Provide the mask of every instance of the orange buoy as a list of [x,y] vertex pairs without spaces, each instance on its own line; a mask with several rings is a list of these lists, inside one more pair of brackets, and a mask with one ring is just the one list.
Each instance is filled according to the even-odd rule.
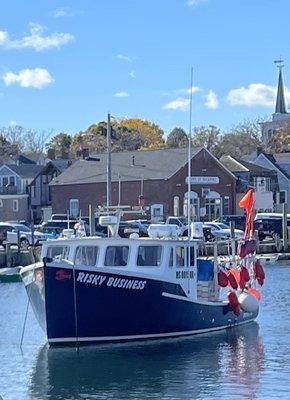
[[226,273],[222,271],[219,271],[217,275],[217,278],[219,286],[224,287],[226,287],[228,284],[228,278]]
[[247,291],[249,293],[253,296],[259,301],[261,300],[261,294],[257,289],[253,288],[248,288]]

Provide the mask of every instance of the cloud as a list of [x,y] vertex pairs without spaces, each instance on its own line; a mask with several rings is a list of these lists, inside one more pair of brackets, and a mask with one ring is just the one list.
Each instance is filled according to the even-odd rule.
[[129,74],[131,78],[135,78],[136,76],[135,75],[135,71],[132,70]]
[[42,25],[35,23],[29,23],[29,34],[18,40],[14,40],[10,38],[9,33],[4,31],[0,31],[0,46],[1,46],[7,49],[19,49],[32,48],[37,51],[42,51],[48,49],[54,48],[58,48],[74,39],[74,36],[68,33],[53,33],[46,36],[44,35],[45,29]]
[[122,98],[129,97],[129,94],[128,93],[124,91],[121,91],[116,93],[115,92],[114,97]]
[[178,110],[183,112],[188,111],[190,103],[190,100],[187,98],[179,97],[174,100],[168,103],[163,106],[163,109],[168,110]]
[[187,5],[190,7],[195,7],[201,4],[206,2],[208,0],[187,0]]
[[118,54],[116,57],[117,59],[128,62],[132,62],[132,59],[131,58],[127,56],[122,54]]
[[24,69],[19,71],[18,73],[10,72],[5,73],[2,77],[6,86],[17,85],[27,88],[30,87],[38,89],[41,89],[53,83],[55,79],[51,75],[46,69],[40,68],[33,69]]
[[192,87],[174,90],[174,93],[177,94],[188,94],[192,93],[192,94],[202,91],[202,89],[200,87],[196,86],[192,86]]
[[59,8],[55,10],[53,14],[55,18],[66,17],[73,17],[74,15],[74,14],[71,9],[70,9],[66,7],[62,7],[64,8]]
[[210,90],[206,96],[206,100],[205,103],[204,103],[206,107],[214,110],[218,108],[219,102],[218,104],[218,99],[216,93],[212,90]]
[[17,121],[13,120],[10,120],[9,122],[9,126],[12,127],[14,127],[18,125]]
[[[276,87],[271,86],[260,83],[253,83],[245,87],[243,86],[239,88],[230,90],[227,96],[227,100],[230,106],[235,106],[258,107],[266,107],[273,108],[275,105],[277,89]],[[290,103],[290,90],[285,86],[285,96],[288,103]]]

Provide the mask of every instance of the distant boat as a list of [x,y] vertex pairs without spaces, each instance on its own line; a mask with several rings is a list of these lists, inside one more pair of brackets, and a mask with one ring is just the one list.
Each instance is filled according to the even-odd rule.
[[10,268],[1,268],[0,271],[0,283],[8,283],[21,282],[21,278],[19,273],[20,269],[20,267],[14,267]]

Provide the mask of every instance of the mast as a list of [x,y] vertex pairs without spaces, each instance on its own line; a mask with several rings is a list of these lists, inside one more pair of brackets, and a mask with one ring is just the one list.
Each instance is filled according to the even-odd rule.
[[193,69],[191,66],[190,93],[190,110],[189,121],[188,144],[188,185],[187,208],[188,230],[188,252],[187,256],[188,272],[188,294],[190,294],[190,268],[191,262],[190,258],[191,252],[190,253],[191,224],[191,212],[190,208],[191,204],[191,146],[192,136],[191,132],[192,128],[192,97],[193,75]]
[[107,120],[107,210],[108,212],[110,205],[111,207],[111,124],[110,117],[111,119],[110,113],[108,113]]

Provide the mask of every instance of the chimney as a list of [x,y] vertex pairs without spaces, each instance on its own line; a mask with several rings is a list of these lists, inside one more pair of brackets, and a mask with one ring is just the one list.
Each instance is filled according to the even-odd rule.
[[49,148],[47,152],[47,157],[51,160],[55,160],[55,149],[53,148]]
[[84,148],[83,150],[82,148],[82,158],[85,159],[87,157],[89,157],[89,149],[88,148]]

